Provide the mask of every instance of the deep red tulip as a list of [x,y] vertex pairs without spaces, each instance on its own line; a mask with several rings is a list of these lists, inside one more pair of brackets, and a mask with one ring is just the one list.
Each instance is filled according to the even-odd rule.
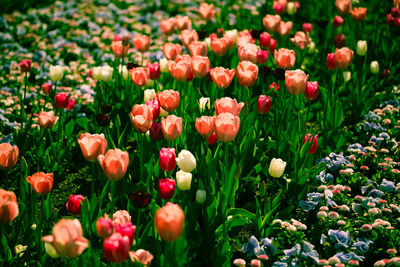
[[159,162],[160,168],[164,171],[171,171],[175,169],[176,165],[176,158],[175,149],[173,148],[161,148],[160,152],[159,153]]
[[270,111],[271,105],[271,97],[269,96],[264,95],[260,95],[258,99],[257,106],[257,112],[261,114],[266,114]]
[[30,72],[31,68],[31,60],[27,59],[23,59],[25,60],[21,60],[19,64],[20,67],[22,72]]
[[130,200],[134,203],[134,205],[142,208],[146,207],[150,202],[152,197],[151,194],[147,193],[145,193],[139,190],[135,192],[129,196]]
[[400,8],[394,7],[391,9],[391,13],[390,14],[395,18],[399,17],[400,15]]
[[66,205],[67,210],[72,214],[74,215],[78,215],[81,214],[81,204],[84,202],[85,198],[84,196],[80,195],[70,195],[68,201]]
[[136,226],[131,223],[132,222],[128,222],[124,224],[117,224],[116,227],[115,232],[119,233],[123,236],[127,236],[129,238],[130,244],[130,246],[133,242],[136,230]]
[[67,93],[63,92],[59,93],[57,93],[55,97],[55,104],[57,108],[66,108],[68,105],[69,97]]
[[150,136],[151,140],[156,141],[162,140],[164,137],[162,131],[162,127],[161,122],[153,122],[153,123],[149,130],[150,132]]
[[209,136],[207,140],[208,144],[211,145],[215,144],[218,140],[218,138],[215,132]]
[[303,141],[303,146],[304,144],[308,139],[310,144],[312,142],[313,142],[312,146],[310,148],[308,153],[310,154],[314,154],[316,151],[318,144],[318,135],[315,135],[313,138],[309,132],[308,134],[306,134]]
[[41,87],[43,94],[48,95],[50,95],[52,91],[52,83],[48,82],[49,83],[43,83]]
[[158,80],[160,76],[161,72],[160,70],[160,66],[158,62],[153,62],[155,63],[149,64],[151,63],[147,64],[147,68],[149,68],[150,72],[150,79],[154,80]]
[[395,26],[395,19],[390,13],[388,14],[387,15],[387,22],[389,26]]
[[334,70],[338,67],[337,66],[335,62],[335,53],[330,53],[327,55],[327,59],[326,64],[328,68],[329,69]]
[[340,48],[344,47],[345,43],[345,35],[343,34],[337,34],[334,38],[334,43],[335,47]]
[[175,190],[176,187],[175,180],[167,178],[163,179],[160,179],[158,183],[158,194],[161,199],[169,199],[173,197]]
[[305,92],[305,96],[307,99],[314,100],[318,97],[319,87],[318,82],[314,81],[316,82],[309,81],[308,83],[307,81]]

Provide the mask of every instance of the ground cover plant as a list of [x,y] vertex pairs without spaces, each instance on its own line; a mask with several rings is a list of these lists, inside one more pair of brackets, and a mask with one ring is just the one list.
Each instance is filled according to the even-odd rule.
[[399,150],[400,16],[399,1],[286,1],[133,1],[93,0],[95,1],[41,1],[29,9],[29,3],[8,2],[0,19],[0,197],[0,262],[2,266],[331,266],[400,266]]

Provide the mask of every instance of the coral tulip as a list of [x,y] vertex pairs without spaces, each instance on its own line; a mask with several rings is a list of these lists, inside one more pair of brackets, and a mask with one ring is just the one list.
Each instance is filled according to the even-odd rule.
[[165,118],[162,118],[161,122],[162,126],[162,130],[164,137],[168,140],[174,140],[178,138],[182,131],[182,118],[178,117],[174,115],[170,115]]
[[107,142],[103,134],[95,134],[85,133],[80,135],[78,142],[82,151],[82,154],[85,159],[85,160],[93,162],[96,161],[99,155],[103,155],[106,151],[107,147]]
[[235,74],[235,69],[226,69],[222,67],[216,67],[211,69],[210,70],[210,74],[214,83],[215,83],[217,87],[224,89],[228,87],[231,83]]
[[136,67],[138,68],[133,68],[129,70],[129,72],[131,79],[134,83],[134,84],[138,86],[142,86],[146,85],[150,77],[150,72],[149,68],[145,67]]
[[129,43],[128,45],[124,47],[122,41],[113,41],[111,45],[112,50],[114,54],[117,58],[121,58],[122,56],[126,56],[129,48]]
[[147,35],[137,35],[133,37],[133,44],[136,49],[140,52],[142,53],[146,52],[149,48],[151,40]]
[[167,35],[171,35],[175,30],[176,24],[176,22],[174,18],[170,18],[168,19],[162,20],[160,23],[160,28],[163,33]]
[[309,45],[311,40],[310,39],[308,35],[304,32],[299,31],[298,33],[297,31],[294,37],[290,39],[293,44],[298,48],[300,49],[304,49]]
[[211,135],[214,131],[214,117],[208,116],[203,116],[200,118],[196,118],[196,122],[195,127],[199,134],[203,136],[203,137]]
[[168,202],[164,207],[158,209],[155,215],[155,224],[157,232],[161,238],[169,242],[176,241],[180,236],[183,230],[184,226],[185,216],[183,210],[176,204]]
[[9,170],[13,168],[16,164],[17,163],[19,154],[19,150],[17,146],[13,146],[7,143],[1,143],[0,146],[0,169],[7,169]]
[[194,41],[198,41],[199,38],[197,33],[196,30],[192,29],[193,30],[184,30],[180,33],[179,37],[183,45],[187,48],[189,47],[190,43]]
[[177,107],[179,104],[180,98],[180,94],[178,91],[170,90],[163,90],[165,91],[158,92],[157,95],[160,106],[165,110],[169,112],[174,111]]
[[243,102],[237,103],[237,101],[236,99],[232,99],[228,97],[223,97],[225,98],[217,99],[215,102],[215,110],[217,115],[221,114],[222,113],[230,113],[236,116],[239,116],[239,114],[244,104]]
[[303,70],[298,69],[296,70],[290,71],[286,71],[285,74],[285,83],[288,91],[292,94],[297,95],[302,94],[305,90],[306,84],[308,80],[309,75],[306,75]]
[[284,48],[281,48],[281,49],[274,51],[274,53],[275,61],[278,67],[284,69],[290,69],[294,66],[296,58],[296,53],[295,51]]
[[240,126],[240,118],[237,116],[230,113],[220,113],[214,120],[214,126],[216,135],[218,139],[219,140],[223,142],[231,142],[236,136],[239,130]]
[[197,56],[201,56],[206,57],[207,55],[207,46],[205,43],[205,42],[198,41],[194,41],[190,43],[189,48],[190,53],[192,57]]
[[257,45],[250,43],[248,43],[238,47],[238,56],[240,61],[249,61],[255,64],[257,63],[257,54],[260,50],[260,49]]
[[178,81],[185,81],[187,80],[190,73],[191,67],[192,66],[188,63],[183,61],[178,61],[180,62],[171,62],[170,67],[169,65],[169,70],[174,79]]
[[6,224],[12,221],[18,216],[19,212],[17,201],[17,199],[14,192],[10,191],[7,191],[0,188],[0,224]]
[[51,191],[54,182],[53,173],[50,173],[38,172],[26,178],[28,183],[31,185],[34,191],[41,195],[46,195]]
[[335,54],[335,62],[337,66],[341,69],[343,69],[347,68],[350,64],[353,58],[354,52],[348,48],[346,47],[340,49],[336,49]]
[[105,173],[106,176],[110,179],[116,181],[121,179],[125,174],[127,170],[127,168],[129,164],[129,157],[128,152],[120,150],[121,149],[109,149],[105,155],[100,155],[98,156],[98,160]]
[[215,13],[214,5],[212,4],[208,4],[204,2],[202,2],[199,7],[199,9],[198,11],[201,17],[206,20],[210,20],[214,17]]
[[169,43],[165,43],[167,44],[164,44],[162,49],[165,56],[168,60],[175,60],[176,57],[180,54],[182,50],[182,46],[178,44]]
[[272,32],[276,32],[278,29],[281,21],[281,17],[278,15],[269,15],[267,14],[263,19],[263,24],[267,31]]
[[200,56],[195,56],[192,58],[191,67],[195,76],[198,77],[203,77],[207,75],[210,69],[210,62],[208,57]]

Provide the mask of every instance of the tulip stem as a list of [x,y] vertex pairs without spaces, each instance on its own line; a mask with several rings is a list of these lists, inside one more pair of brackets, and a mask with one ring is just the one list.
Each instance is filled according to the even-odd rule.
[[92,197],[94,193],[95,182],[96,172],[96,168],[95,164],[97,163],[93,163],[92,166],[92,170],[91,185],[91,194],[90,196]]

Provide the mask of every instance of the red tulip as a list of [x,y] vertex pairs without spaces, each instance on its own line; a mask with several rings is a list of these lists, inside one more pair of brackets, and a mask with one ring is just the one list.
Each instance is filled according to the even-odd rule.
[[307,139],[309,143],[313,142],[312,146],[310,148],[308,153],[310,154],[314,154],[316,151],[318,144],[318,135],[315,135],[313,138],[309,132],[308,134],[306,134],[303,141],[303,146]]
[[343,34],[337,34],[334,38],[334,44],[336,48],[340,48],[344,47],[345,43],[345,35]]
[[160,105],[157,97],[155,97],[150,101],[145,101],[145,104],[151,109],[152,113],[152,120],[157,120],[158,116],[159,118],[160,110]]
[[19,64],[20,67],[22,72],[30,72],[31,68],[31,60],[27,59],[23,59],[25,60],[21,60]]
[[43,94],[50,95],[52,91],[52,83],[48,82],[49,83],[43,83],[41,87]]
[[261,114],[266,114],[270,111],[271,105],[271,97],[269,96],[264,95],[260,95],[258,99],[257,106],[257,112]]
[[115,232],[119,233],[123,236],[127,236],[129,239],[131,245],[133,242],[136,230],[136,226],[131,223],[132,222],[128,222],[124,224],[117,224],[116,227]]
[[68,102],[69,98],[68,94],[64,92],[60,92],[62,93],[57,93],[55,97],[55,104],[57,108],[66,108],[68,106]]
[[304,23],[302,27],[303,27],[303,31],[306,32],[311,32],[312,30],[312,24],[310,23]]
[[267,63],[269,54],[268,51],[261,50],[257,52],[257,62],[260,64],[265,64]]
[[81,214],[81,204],[84,202],[85,198],[84,196],[80,195],[70,195],[68,201],[66,205],[67,210],[72,214],[74,215],[78,215]]
[[215,132],[209,136],[207,140],[208,144],[211,145],[215,144],[218,140],[218,138]]
[[111,219],[109,218],[107,214],[106,213],[105,217],[101,217],[96,221],[96,225],[97,235],[102,238],[106,238],[112,234],[114,229],[113,223]]
[[314,100],[318,97],[319,87],[318,82],[314,81],[316,82],[309,81],[308,83],[307,81],[305,92],[305,96],[307,99]]
[[266,32],[264,32],[260,34],[260,46],[264,48],[264,49],[268,48],[270,40],[270,34]]
[[271,38],[270,41],[269,45],[269,49],[271,53],[274,53],[275,50],[277,45],[277,41],[275,39]]
[[160,179],[158,183],[158,194],[161,199],[169,199],[173,197],[175,190],[176,187],[175,180],[167,178],[163,179]]
[[160,67],[160,66],[158,62],[153,62],[155,63],[149,64],[151,63],[147,64],[147,67],[150,71],[150,79],[154,80],[158,80],[159,79],[161,74]]
[[173,148],[161,148],[160,152],[159,153],[159,162],[160,168],[164,171],[171,171],[175,169],[176,165],[176,158],[175,149]]
[[114,233],[104,241],[103,247],[105,256],[108,261],[116,263],[120,263],[124,261],[128,258],[130,246],[131,244],[128,236],[124,236],[119,233]]
[[335,60],[335,55],[334,53],[330,53],[327,55],[327,59],[326,64],[328,68],[328,69],[335,70],[337,67]]
[[334,27],[338,27],[342,25],[343,21],[343,18],[339,16],[335,16],[332,22]]

